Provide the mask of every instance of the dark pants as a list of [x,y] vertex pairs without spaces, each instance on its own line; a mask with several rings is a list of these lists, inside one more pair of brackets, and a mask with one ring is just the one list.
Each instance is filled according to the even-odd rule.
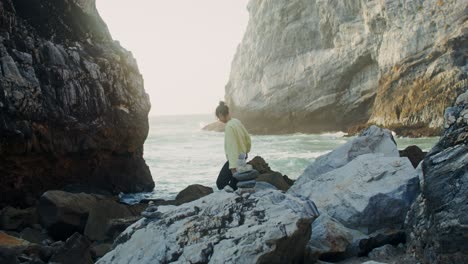
[[217,179],[216,183],[219,190],[221,190],[227,185],[231,186],[235,191],[237,188],[236,183],[237,185],[237,180],[233,177],[232,172],[229,168],[229,162],[226,162],[222,168]]

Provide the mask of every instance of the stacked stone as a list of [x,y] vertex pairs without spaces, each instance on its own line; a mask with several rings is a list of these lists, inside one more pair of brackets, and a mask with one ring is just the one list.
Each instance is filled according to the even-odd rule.
[[244,166],[237,169],[239,171],[232,176],[238,181],[237,184],[238,189],[240,194],[247,193],[251,193],[255,192],[256,179],[259,175],[258,171],[253,169],[251,165],[248,164]]

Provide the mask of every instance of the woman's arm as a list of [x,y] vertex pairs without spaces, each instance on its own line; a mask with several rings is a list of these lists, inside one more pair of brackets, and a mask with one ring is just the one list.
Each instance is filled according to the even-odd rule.
[[237,167],[237,161],[239,153],[238,146],[234,132],[233,128],[228,126],[227,126],[225,130],[225,142],[226,150],[225,148],[227,159],[228,157],[229,165],[229,169],[234,169],[234,171]]

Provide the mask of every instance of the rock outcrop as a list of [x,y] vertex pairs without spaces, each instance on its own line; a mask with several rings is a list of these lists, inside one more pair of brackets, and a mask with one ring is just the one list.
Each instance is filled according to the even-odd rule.
[[468,90],[459,96],[454,106],[447,109],[445,113],[445,132],[442,138],[432,149],[422,163],[423,179],[422,192],[407,217],[407,227],[408,251],[413,254],[424,263],[468,263],[468,151]]
[[229,81],[226,87],[225,98],[234,116],[239,117],[251,133],[273,133],[343,131],[358,125],[376,124],[390,128],[400,135],[439,135],[443,124],[443,112],[468,85],[468,68],[466,64],[468,51],[467,2],[463,0],[370,1],[346,0],[342,1],[294,0],[251,0],[248,5],[250,20],[243,39],[234,58]]
[[213,263],[307,263],[306,243],[309,239],[311,223],[316,216],[310,205],[310,200],[283,193],[277,190],[264,190],[250,195],[246,194],[240,196],[234,193],[228,193],[223,191],[215,192],[196,201],[178,206],[161,206],[156,208],[150,207],[144,214],[147,218],[141,220],[131,226],[116,240],[114,249],[98,261],[98,263]]
[[[418,174],[407,157],[400,157],[397,147],[390,131],[372,126],[358,137],[327,154],[316,159],[304,172],[287,192],[307,197],[316,203],[321,215],[312,225],[312,234],[309,244],[312,255],[324,260],[336,261],[347,257],[367,254],[370,250],[383,244],[375,242],[377,236],[384,236],[381,240],[387,242],[393,240],[388,237],[403,232],[405,218],[410,207],[419,193],[420,187]],[[400,235],[401,240],[392,242],[396,244],[404,241],[404,236]]]
[[148,132],[147,115],[150,109],[149,98],[143,87],[143,80],[132,54],[121,47],[118,42],[113,41],[107,27],[97,12],[94,0],[52,0],[48,1],[10,0],[0,0],[0,175],[1,206],[8,204],[23,205],[32,204],[45,190],[58,189],[70,183],[79,183],[98,187],[115,193],[149,191],[154,188],[154,183],[143,157],[143,145]]
[[41,224],[55,240],[65,240],[76,232],[84,234],[91,240],[105,240],[109,239],[107,234],[111,219],[131,218],[136,216],[140,216],[141,212],[146,208],[146,205],[126,205],[118,203],[115,199],[116,198],[82,193],[69,193],[61,191],[48,191],[41,196],[37,209]]
[[248,162],[248,164],[252,165],[253,169],[259,172],[260,174],[256,179],[258,185],[259,182],[271,184],[273,186],[277,189],[284,191],[286,191],[293,185],[294,181],[290,179],[285,175],[283,175],[279,172],[271,170],[268,163],[260,156],[257,156]]

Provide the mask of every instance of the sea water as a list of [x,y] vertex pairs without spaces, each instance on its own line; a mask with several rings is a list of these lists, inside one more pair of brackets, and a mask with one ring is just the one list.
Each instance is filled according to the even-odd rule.
[[[123,200],[130,203],[146,198],[174,199],[178,192],[192,184],[199,184],[216,189],[216,180],[220,170],[226,161],[224,150],[224,133],[201,130],[204,126],[216,120],[214,115],[191,115],[189,116],[158,116],[149,118],[150,126],[148,137],[144,146],[144,157],[153,177],[155,184],[154,192],[126,195],[122,196]],[[342,132],[332,132],[334,133],[310,134],[264,135],[251,135],[252,141],[252,148],[249,154],[249,160],[257,155],[263,157],[273,170],[278,171],[293,179],[299,177],[306,167],[318,157],[325,154],[352,139]],[[437,142],[438,138],[404,138],[396,137],[398,148],[403,149],[410,145],[416,145],[427,152]]]

